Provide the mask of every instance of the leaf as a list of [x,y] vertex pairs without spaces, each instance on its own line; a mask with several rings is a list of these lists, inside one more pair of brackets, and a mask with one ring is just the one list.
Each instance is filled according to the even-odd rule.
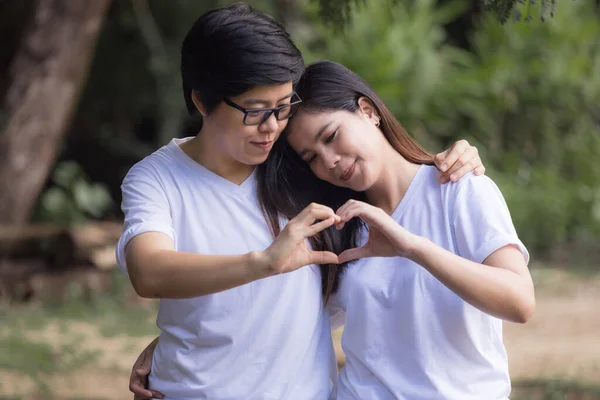
[[43,208],[50,214],[62,214],[67,207],[69,203],[69,199],[67,193],[62,189],[58,187],[51,187],[45,191],[42,197],[41,202]]
[[72,161],[65,161],[58,164],[53,173],[52,178],[55,183],[62,188],[67,189],[79,178],[83,177],[84,173],[80,166],[76,162]]
[[112,200],[107,188],[103,185],[99,184],[90,184],[84,181],[77,181],[73,189],[74,198],[78,208],[97,218],[101,217],[104,212],[109,208],[112,203]]

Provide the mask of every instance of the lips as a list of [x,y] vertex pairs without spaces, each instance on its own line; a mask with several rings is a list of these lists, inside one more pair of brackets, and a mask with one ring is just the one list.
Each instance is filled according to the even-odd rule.
[[356,162],[355,162],[345,169],[344,173],[340,176],[340,180],[344,181],[348,181],[352,176],[354,173],[356,165]]
[[253,145],[262,149],[270,149],[274,142],[272,141],[263,141],[261,142],[251,142]]

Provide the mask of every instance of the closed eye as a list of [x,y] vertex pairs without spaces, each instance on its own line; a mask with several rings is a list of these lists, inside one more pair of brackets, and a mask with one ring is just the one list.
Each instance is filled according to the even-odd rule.
[[315,155],[312,156],[305,161],[309,164],[310,164],[316,160],[317,156]]
[[336,129],[331,135],[326,138],[325,143],[330,143],[336,136],[338,130]]

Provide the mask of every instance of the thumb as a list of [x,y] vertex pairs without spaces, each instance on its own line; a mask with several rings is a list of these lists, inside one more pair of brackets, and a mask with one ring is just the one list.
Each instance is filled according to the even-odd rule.
[[135,370],[136,375],[141,376],[139,377],[144,377],[149,374],[150,370],[148,367],[144,366],[144,367],[139,368]]
[[311,251],[309,258],[310,264],[337,264],[339,263],[337,255],[331,252],[325,251]]
[[368,257],[369,255],[368,247],[364,246],[362,247],[349,249],[342,252],[338,257],[340,263],[348,262],[354,260],[361,258]]
[[448,155],[451,150],[451,148],[436,154],[434,157],[434,162],[438,169],[439,169],[443,172],[445,172],[448,167],[446,162],[445,162]]

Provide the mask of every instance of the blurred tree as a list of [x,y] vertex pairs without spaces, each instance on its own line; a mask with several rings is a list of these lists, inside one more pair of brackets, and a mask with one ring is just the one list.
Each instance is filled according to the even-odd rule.
[[[368,0],[312,0],[319,4],[321,18],[336,27],[340,28],[346,25],[350,18],[352,6],[357,5],[367,6]],[[500,22],[505,23],[514,15],[515,8],[518,3],[527,5],[527,13],[526,18],[529,22],[532,19],[531,10],[536,7],[537,0],[478,0],[482,9],[494,12],[497,16]],[[541,0],[541,19],[545,20],[549,17],[554,16],[557,0]],[[397,4],[402,0],[390,0],[390,4]],[[406,5],[413,2],[405,1]]]
[[61,142],[76,106],[80,90],[85,81],[95,45],[109,0],[96,0],[92,2],[84,2],[65,0],[37,0],[32,7],[32,17],[22,36],[21,43],[12,61],[9,72],[9,83],[5,97],[6,125],[0,140],[0,185],[3,189],[0,193],[0,223],[15,224],[27,222],[61,146]]

